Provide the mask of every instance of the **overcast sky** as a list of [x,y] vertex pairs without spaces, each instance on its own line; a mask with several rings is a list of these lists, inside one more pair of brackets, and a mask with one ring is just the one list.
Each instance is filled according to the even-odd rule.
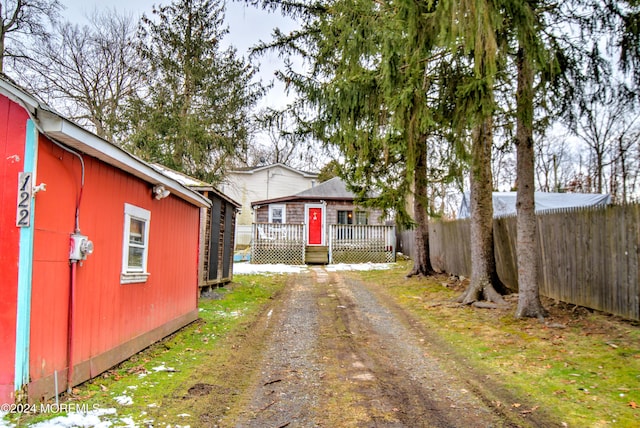
[[[238,54],[247,58],[249,48],[262,40],[269,40],[273,28],[278,27],[285,31],[294,28],[294,23],[277,13],[269,13],[251,6],[246,6],[243,2],[227,1],[226,14],[226,24],[229,28],[230,32],[224,41],[237,48]],[[94,10],[115,9],[122,13],[131,13],[135,18],[145,13],[150,16],[153,5],[169,4],[172,0],[59,0],[66,8],[63,12],[63,20],[78,23],[86,22],[85,17]],[[282,64],[275,54],[256,59],[260,64],[260,76],[265,83],[273,80],[274,72]],[[282,86],[277,86],[264,99],[260,106],[280,107],[286,103],[286,98],[283,93]]]

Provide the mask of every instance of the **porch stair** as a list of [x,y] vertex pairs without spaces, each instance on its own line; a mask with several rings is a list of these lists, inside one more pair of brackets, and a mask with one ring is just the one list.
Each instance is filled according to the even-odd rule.
[[329,259],[329,255],[328,246],[306,246],[305,253],[305,260],[307,264],[328,264]]

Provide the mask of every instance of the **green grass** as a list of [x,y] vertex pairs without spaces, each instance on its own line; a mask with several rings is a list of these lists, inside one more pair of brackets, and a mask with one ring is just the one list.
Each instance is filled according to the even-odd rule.
[[[179,393],[177,388],[187,382],[202,363],[216,351],[216,345],[224,335],[248,322],[256,316],[260,310],[285,284],[286,276],[235,275],[235,282],[217,290],[218,299],[199,299],[199,320],[175,333],[101,375],[74,388],[72,396],[62,395],[64,403],[81,403],[89,407],[103,409],[116,408],[118,418],[131,418],[138,424],[143,424],[145,420],[161,416],[174,421],[181,419],[177,414],[163,415],[162,403],[165,397]],[[6,419],[19,426],[23,426],[64,414],[48,414],[35,415],[9,415]],[[118,404],[115,397],[131,397],[132,404],[124,405]]]
[[[583,309],[545,303],[552,315],[547,321],[567,328],[551,328],[535,320],[514,320],[515,306],[508,310],[489,310],[458,306],[452,302],[463,289],[447,283],[447,276],[425,279],[404,279],[411,265],[403,261],[390,270],[352,272],[348,273],[380,286],[400,305],[405,308],[456,355],[460,356],[476,371],[490,376],[491,381],[500,384],[522,399],[522,403],[494,403],[524,412],[543,411],[553,419],[570,427],[640,426],[640,335],[638,323]],[[223,349],[221,340],[232,331],[241,339],[251,321],[285,284],[286,276],[236,275],[234,283],[218,292],[225,296],[220,300],[205,299],[200,301],[200,320],[138,354],[119,366],[74,389],[72,397],[62,397],[68,402],[117,409],[117,418],[131,418],[141,426],[145,419],[154,419],[154,426],[164,426],[163,421],[195,426],[194,421],[181,416],[181,398],[198,374],[207,369],[203,364],[235,364],[238,349]],[[10,420],[21,426],[56,415],[9,416]],[[119,405],[114,397],[130,395],[133,405]],[[172,368],[172,372],[152,370],[161,365]],[[229,367],[218,370],[224,375]],[[450,356],[442,355],[444,362]]]
[[[637,323],[580,308],[576,310],[565,305],[555,305],[550,301],[544,301],[551,314],[547,321],[567,328],[551,328],[534,319],[516,320],[513,316],[515,305],[509,310],[491,310],[457,306],[453,302],[463,288],[442,286],[448,279],[444,276],[433,279],[405,279],[404,275],[409,269],[408,265],[400,264],[393,271],[370,271],[357,273],[363,280],[385,285],[386,289],[400,305],[408,309],[428,328],[482,373],[486,373],[515,393],[546,412],[555,420],[566,423],[570,427],[598,427],[607,426],[634,427],[640,425],[640,362],[640,329]],[[502,405],[519,407],[520,403],[501,403]]]

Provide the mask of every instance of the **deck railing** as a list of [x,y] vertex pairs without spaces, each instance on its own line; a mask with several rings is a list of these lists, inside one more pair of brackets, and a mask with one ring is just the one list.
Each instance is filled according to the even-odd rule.
[[255,223],[252,225],[251,246],[251,259],[252,263],[263,264],[270,263],[305,264],[305,233],[304,224],[278,223]]
[[[396,251],[395,226],[377,225],[351,225],[335,224],[329,226],[329,235],[327,239],[329,254],[329,263],[387,263],[394,262]],[[274,263],[297,264],[305,264],[306,237],[304,224],[254,223],[252,227],[251,242],[251,262],[258,264]]]
[[395,261],[395,227],[383,225],[353,225],[335,224],[330,226],[329,243],[329,259],[330,263],[356,263],[373,262],[382,263]]

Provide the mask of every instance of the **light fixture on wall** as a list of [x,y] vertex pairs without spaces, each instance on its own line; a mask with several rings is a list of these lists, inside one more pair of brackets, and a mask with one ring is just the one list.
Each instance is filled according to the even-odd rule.
[[170,191],[165,188],[163,184],[158,184],[153,187],[153,189],[152,193],[154,198],[158,200],[165,198],[170,195]]

